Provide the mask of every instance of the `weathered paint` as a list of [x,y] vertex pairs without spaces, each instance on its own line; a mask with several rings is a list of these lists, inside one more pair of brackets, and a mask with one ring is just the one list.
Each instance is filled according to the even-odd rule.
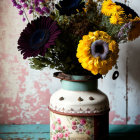
[[[111,70],[103,80],[100,80],[99,84],[99,88],[107,94],[109,98],[111,106],[110,117],[110,123],[113,124],[140,124],[139,118],[140,112],[139,105],[140,107],[140,101],[139,103],[140,97],[140,89],[139,85],[140,81],[139,71],[140,67],[140,54],[139,56],[140,48],[139,46],[140,38],[139,38],[135,40],[135,41],[120,45],[120,50],[118,62],[119,71],[120,75],[118,79],[114,81],[111,80],[112,75],[115,70]],[[139,4],[140,6],[140,1],[138,0],[129,0],[129,5],[139,13],[140,13]]]
[[117,124],[115,125],[122,124],[126,124],[127,120],[130,120],[130,118],[129,116],[126,120],[125,116],[123,119],[120,115],[117,115],[115,111],[110,111],[110,115],[109,120],[112,124]]
[[136,125],[140,124],[140,115],[137,115],[135,120],[135,124],[138,124]]
[[6,0],[1,0],[0,3],[0,40],[0,124],[49,124],[49,115],[48,106],[51,93],[58,89],[59,84],[55,88],[53,84],[57,82],[51,77],[52,73],[47,69],[43,71],[38,71],[30,69],[29,65],[27,60],[23,60],[22,56],[20,54],[17,50],[17,41],[21,31],[22,31],[26,24],[22,22],[22,17],[18,16],[18,11],[13,7],[10,0],[4,1]]
[[[25,23],[22,22],[22,17],[18,15],[17,9],[12,6],[11,0],[0,0],[0,124],[49,124],[49,112],[47,108],[49,103],[49,99],[52,93],[57,90],[60,86],[59,80],[52,77],[53,70],[45,69],[42,71],[37,71],[30,68],[27,60],[23,60],[23,59],[20,53],[17,49],[17,41],[20,33],[26,25],[27,22]],[[107,75],[103,80],[99,80],[99,87],[102,91],[108,95],[110,102],[111,106],[110,117],[110,123],[115,124],[140,124],[140,112],[139,108],[140,104],[140,90],[139,86],[140,80],[139,72],[140,66],[140,58],[139,54],[140,50],[139,44],[140,38],[134,41],[126,44],[120,45],[120,52],[119,63],[118,63],[120,75],[118,79],[114,81],[112,79],[112,75],[115,70],[110,71]],[[139,6],[140,2],[139,0],[130,0],[130,7],[131,5],[139,14],[140,12]],[[128,60],[125,58],[128,57]]]
[[[49,140],[50,138],[50,133],[49,135],[50,130],[50,126],[48,125],[0,125],[0,140]],[[110,125],[109,128],[109,140],[124,140],[132,138],[135,139],[139,139],[140,137],[139,133],[140,131],[140,126],[128,125]]]

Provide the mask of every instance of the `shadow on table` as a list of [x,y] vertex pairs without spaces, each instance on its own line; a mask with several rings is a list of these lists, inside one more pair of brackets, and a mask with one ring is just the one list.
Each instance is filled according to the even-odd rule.
[[120,134],[112,134],[109,136],[109,140],[140,140],[140,133],[138,134],[122,134],[124,135]]
[[109,128],[109,132],[110,132],[109,136],[109,140],[140,140],[140,125],[110,125]]

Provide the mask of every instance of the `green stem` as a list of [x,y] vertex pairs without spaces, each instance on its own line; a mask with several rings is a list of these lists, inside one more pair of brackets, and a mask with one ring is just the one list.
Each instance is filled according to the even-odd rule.
[[30,22],[24,9],[23,7],[23,10],[26,18],[28,22],[29,24]]

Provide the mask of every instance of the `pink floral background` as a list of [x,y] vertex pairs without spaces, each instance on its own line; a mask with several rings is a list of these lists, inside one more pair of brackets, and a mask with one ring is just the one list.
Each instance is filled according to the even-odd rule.
[[[23,30],[27,23],[28,22],[22,23],[22,17],[18,15],[18,10],[12,6],[11,0],[0,0],[0,124],[49,124],[49,115],[48,106],[51,93],[58,89],[59,84],[56,84],[56,80],[53,79],[52,76],[53,71],[49,71],[47,68],[42,71],[38,71],[31,69],[28,64],[28,60],[24,61],[20,53],[17,49],[17,41],[21,31]],[[56,85],[54,88],[54,84]]]

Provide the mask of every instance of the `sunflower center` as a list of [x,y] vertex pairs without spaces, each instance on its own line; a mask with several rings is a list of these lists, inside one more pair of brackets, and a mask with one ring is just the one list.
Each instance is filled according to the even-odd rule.
[[107,59],[107,58],[109,51],[108,43],[104,42],[106,41],[100,40],[96,40],[96,41],[92,43],[91,48],[91,54],[95,57],[99,57],[103,60]]
[[101,45],[99,45],[95,47],[95,53],[99,53],[102,54],[104,53],[104,47]]
[[37,50],[45,45],[45,43],[49,40],[50,34],[48,30],[43,29],[39,29],[35,31],[32,35],[30,39],[30,43],[31,49]]

